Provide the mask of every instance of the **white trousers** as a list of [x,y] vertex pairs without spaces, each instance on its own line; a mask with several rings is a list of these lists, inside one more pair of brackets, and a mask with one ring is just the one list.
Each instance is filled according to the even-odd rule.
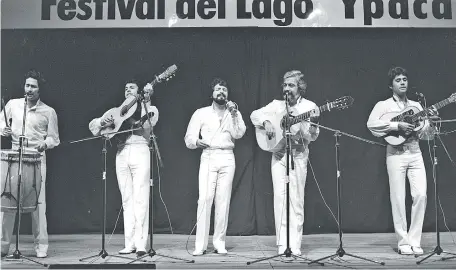
[[197,224],[195,246],[195,250],[199,251],[207,249],[210,225],[210,219],[212,207],[215,197],[215,208],[214,227],[213,244],[215,249],[225,249],[225,241],[228,222],[229,210],[233,179],[235,171],[235,158],[232,150],[204,150],[201,156],[199,175],[199,195],[197,213]]
[[[427,188],[426,175],[425,167],[421,153],[410,154],[410,152],[398,155],[391,155],[387,156],[386,161],[389,178],[390,192],[390,196],[392,211],[394,226],[398,242],[398,246],[403,245],[408,245],[420,247],[423,224],[427,200],[426,192]],[[405,204],[406,176],[408,177],[410,184],[411,195],[413,199],[411,214],[411,222],[409,231],[407,233],[407,224]]]
[[122,150],[117,153],[116,160],[116,171],[118,183],[122,199],[124,223],[125,247],[132,250],[145,251],[148,239],[149,219],[150,172],[150,154],[148,144],[126,144]]
[[[42,179],[39,197],[38,198],[38,202],[37,209],[31,213],[32,219],[32,230],[34,238],[34,248],[36,252],[43,252],[47,253],[48,247],[48,240],[47,226],[46,211],[46,157],[43,151],[43,155],[41,157],[41,175]],[[15,221],[16,213],[6,212],[1,212],[1,217],[2,225],[1,232],[2,230],[1,241],[1,253],[8,253],[12,239]]]
[[[290,248],[293,250],[300,250],[302,238],[304,218],[304,192],[307,173],[308,151],[294,155],[294,170],[291,170],[291,164],[290,167],[289,174],[290,216],[289,220],[290,228]],[[271,167],[274,196],[274,210],[276,233],[276,240],[279,250],[284,250],[287,246],[287,236],[286,232],[287,228],[286,205],[286,183],[287,179],[286,170],[286,153],[281,159],[277,159],[274,155],[272,156]]]

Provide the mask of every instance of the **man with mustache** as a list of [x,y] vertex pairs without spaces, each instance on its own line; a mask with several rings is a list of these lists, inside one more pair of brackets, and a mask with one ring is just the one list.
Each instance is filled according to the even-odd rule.
[[[290,193],[290,214],[289,223],[290,241],[289,246],[293,255],[301,256],[301,244],[303,232],[304,214],[304,200],[305,186],[307,174],[307,166],[309,151],[308,146],[311,142],[316,140],[319,134],[319,128],[307,122],[300,122],[290,127],[291,135],[291,155],[293,155],[294,169],[293,171],[290,165],[289,176],[287,178],[287,161],[285,143],[282,149],[272,154],[271,165],[271,171],[273,183],[274,199],[274,211],[276,234],[276,241],[278,254],[284,254],[287,248],[286,187],[287,180],[289,181]],[[307,88],[307,84],[304,79],[304,74],[298,70],[292,70],[285,73],[283,77],[282,92],[287,100],[274,100],[265,106],[252,112],[250,116],[252,123],[256,126],[263,126],[270,138],[274,137],[277,132],[282,132],[282,130],[275,130],[270,120],[273,117],[280,117],[286,114],[287,102],[292,115],[298,115],[308,111],[315,110],[310,120],[314,123],[318,121],[319,113],[318,106],[313,102],[305,98]]]
[[[397,122],[381,120],[381,116],[390,112],[401,112],[405,107],[414,106],[423,111],[421,104],[407,98],[408,82],[408,75],[406,69],[399,67],[395,67],[390,69],[388,73],[389,87],[392,91],[392,97],[386,100],[378,102],[374,107],[368,119],[367,126],[373,135],[377,137],[382,137],[387,135],[391,132],[398,132],[410,137],[401,145],[395,146],[388,144],[386,151],[386,162],[389,178],[390,196],[394,226],[398,242],[398,253],[403,255],[422,254],[421,241],[422,230],[427,200],[426,192],[427,188],[426,172],[419,144],[419,139],[432,139],[434,134],[433,129],[427,121],[422,129],[417,132],[413,131],[414,125],[404,122]],[[413,199],[410,228],[407,232],[407,222],[405,204],[405,184],[406,176],[408,176],[410,184],[411,195]],[[431,110],[430,115],[436,115],[437,111]]]
[[199,171],[199,194],[197,214],[197,225],[194,256],[202,255],[206,253],[208,242],[212,204],[215,197],[215,210],[213,243],[216,253],[223,254],[227,254],[225,243],[233,178],[235,171],[235,159],[233,151],[236,139],[240,139],[246,131],[246,127],[241,114],[235,107],[234,103],[228,100],[228,87],[226,81],[216,78],[211,84],[212,93],[211,97],[212,101],[212,105],[201,108],[195,111],[190,120],[184,140],[189,149],[203,148],[202,152]]
[[[54,109],[42,102],[40,98],[40,93],[44,88],[45,81],[41,73],[35,70],[31,70],[25,74],[24,90],[27,98],[27,103],[24,98],[10,100],[5,107],[7,121],[12,123],[10,127],[5,121],[2,110],[0,121],[0,131],[2,136],[12,137],[12,148],[16,151],[19,147],[19,137],[22,133],[24,106],[26,106],[25,136],[27,140],[23,143],[25,151],[36,151],[41,153],[41,188],[39,195],[37,208],[32,214],[32,229],[34,237],[34,249],[38,258],[42,258],[47,257],[48,245],[48,239],[46,213],[46,159],[45,150],[54,148],[60,144],[59,136],[57,115]],[[1,256],[4,257],[8,254],[14,226],[16,213],[1,212],[2,231],[1,242]]]

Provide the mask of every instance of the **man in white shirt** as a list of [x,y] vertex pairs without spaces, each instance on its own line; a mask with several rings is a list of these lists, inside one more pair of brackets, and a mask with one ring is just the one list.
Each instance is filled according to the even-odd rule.
[[[276,233],[276,243],[278,247],[278,254],[283,254],[287,248],[286,237],[287,222],[286,215],[286,182],[289,181],[290,199],[290,217],[289,221],[290,231],[290,246],[292,254],[297,255],[301,255],[301,246],[304,218],[304,194],[307,172],[307,166],[309,151],[308,146],[311,141],[315,141],[319,134],[319,128],[307,122],[301,122],[291,126],[291,146],[294,164],[294,171],[290,167],[288,180],[286,173],[286,151],[284,143],[282,149],[272,154],[271,166],[274,194],[274,210]],[[315,123],[319,115],[319,111],[318,107],[315,103],[304,98],[307,86],[302,72],[297,70],[292,70],[284,74],[282,88],[284,94],[288,95],[288,104],[290,109],[290,113],[295,116],[315,109],[311,119]],[[264,107],[252,112],[250,117],[252,122],[255,126],[263,126],[269,137],[275,136],[276,132],[284,132],[281,130],[275,130],[270,120],[274,118],[281,118],[287,114],[285,100],[274,100]]]
[[[118,254],[125,254],[136,253],[138,257],[145,255],[148,238],[149,220],[149,196],[150,190],[149,186],[150,172],[150,156],[149,147],[151,131],[157,122],[159,117],[157,108],[151,105],[149,97],[153,94],[153,89],[151,84],[147,84],[144,88],[145,103],[138,99],[135,113],[128,119],[124,121],[123,126],[126,129],[137,127],[137,123],[142,117],[141,129],[122,134],[118,134],[114,137],[118,142],[118,150],[116,156],[116,173],[122,200],[124,223],[125,246]],[[89,128],[93,135],[99,135],[103,129],[110,126],[114,123],[114,119],[107,115],[106,116],[94,119],[89,124]],[[138,95],[139,83],[135,80],[126,81],[125,90],[125,98]],[[152,127],[147,119],[145,106],[147,106],[147,112],[154,113],[150,118]]]
[[[400,112],[407,107],[413,106],[422,111],[423,109],[420,103],[408,99],[406,94],[408,89],[408,78],[407,71],[400,67],[394,67],[389,70],[389,87],[392,91],[392,97],[386,100],[378,102],[374,107],[368,119],[367,126],[373,135],[377,137],[387,136],[391,132],[398,132],[407,138],[403,144],[396,146],[388,144],[386,151],[386,162],[389,178],[390,192],[390,196],[394,226],[398,242],[398,253],[403,255],[422,254],[421,241],[422,229],[427,200],[426,191],[427,187],[426,172],[419,144],[419,139],[431,139],[433,136],[433,130],[427,120],[422,130],[413,133],[414,125],[404,122],[398,122],[380,119],[384,114],[392,112]],[[407,224],[405,204],[405,186],[406,174],[410,183],[411,195],[413,199],[410,228],[407,233]],[[438,113],[434,110],[430,110],[431,116]]]
[[235,171],[235,159],[233,151],[236,139],[240,139],[246,131],[246,127],[241,114],[235,107],[234,103],[228,100],[228,87],[226,81],[217,78],[213,80],[211,85],[212,93],[212,105],[201,108],[195,111],[190,120],[184,140],[189,149],[203,148],[201,157],[199,173],[199,194],[197,214],[197,225],[194,256],[202,255],[206,253],[208,242],[210,223],[210,216],[213,202],[215,197],[215,210],[213,244],[216,252],[220,254],[227,254],[225,243],[233,178]]
[[[7,121],[11,122],[11,126],[5,122],[4,113],[2,110],[0,121],[0,131],[3,136],[12,137],[12,148],[16,151],[19,147],[19,137],[22,133],[24,106],[26,106],[26,111],[25,134],[26,140],[24,146],[26,151],[36,151],[41,153],[41,187],[39,193],[37,209],[32,214],[32,229],[34,237],[35,250],[37,258],[42,258],[47,257],[48,245],[48,239],[46,213],[46,161],[45,150],[54,148],[60,144],[59,136],[57,115],[54,109],[44,103],[40,99],[40,92],[44,87],[45,81],[41,73],[35,70],[31,70],[25,74],[24,90],[27,98],[26,103],[24,98],[10,100],[6,105],[4,109],[6,114]],[[13,231],[16,213],[5,212],[1,212],[2,227],[1,246],[1,256],[4,257],[8,254]]]

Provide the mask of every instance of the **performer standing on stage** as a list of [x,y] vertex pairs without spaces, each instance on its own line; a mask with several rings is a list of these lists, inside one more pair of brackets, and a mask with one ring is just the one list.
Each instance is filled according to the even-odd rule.
[[[427,121],[422,129],[417,132],[413,131],[414,125],[404,122],[397,122],[381,120],[381,116],[390,112],[400,112],[405,108],[411,106],[417,107],[421,111],[423,110],[422,106],[418,103],[407,98],[408,82],[408,78],[407,71],[400,67],[395,67],[390,69],[388,73],[389,81],[389,87],[392,91],[392,98],[378,102],[373,109],[368,119],[367,126],[374,136],[379,137],[387,136],[391,132],[398,132],[408,137],[402,145],[395,146],[388,143],[386,153],[386,162],[389,179],[391,204],[394,226],[398,242],[398,253],[403,255],[422,254],[421,241],[422,229],[427,200],[426,192],[427,188],[426,172],[419,144],[419,139],[432,139],[434,134],[432,128]],[[406,176],[409,178],[411,194],[413,199],[410,228],[407,232],[407,224],[405,204],[405,184]],[[430,110],[430,114],[435,115],[438,113],[434,110]]]
[[227,83],[221,79],[214,79],[211,85],[212,93],[212,105],[201,108],[195,111],[190,120],[184,140],[189,149],[203,148],[202,152],[199,173],[199,194],[197,214],[197,227],[195,245],[194,256],[202,255],[206,253],[208,242],[210,223],[210,216],[213,202],[215,196],[215,211],[213,245],[217,253],[222,254],[227,254],[225,243],[233,178],[235,171],[235,159],[233,151],[236,139],[240,139],[246,131],[246,127],[241,114],[235,107],[234,102],[228,101],[229,93]]
[[[19,147],[19,137],[22,133],[24,106],[26,106],[25,136],[26,140],[23,148],[27,151],[37,151],[41,153],[41,177],[42,181],[39,195],[37,208],[32,214],[32,229],[34,237],[34,247],[37,258],[42,258],[47,257],[48,245],[48,239],[46,213],[46,158],[45,151],[58,146],[60,142],[59,138],[57,114],[54,109],[44,103],[40,99],[40,93],[44,88],[45,81],[41,73],[35,70],[31,70],[25,74],[24,92],[25,90],[25,98],[13,99],[8,102],[4,108],[7,118],[5,123],[4,114],[2,110],[0,121],[0,128],[1,136],[12,137],[12,148],[16,151]],[[1,246],[1,256],[4,257],[8,254],[14,226],[16,213],[5,212],[1,212],[2,227]],[[11,125],[9,128],[7,123],[11,121]]]
[[[286,183],[289,179],[290,191],[290,246],[291,250],[294,255],[301,255],[301,246],[304,218],[304,194],[307,172],[307,166],[309,151],[308,146],[311,142],[316,140],[319,134],[319,128],[307,122],[302,122],[291,126],[292,139],[291,146],[294,163],[294,171],[290,167],[288,180],[286,173],[286,150],[284,145],[283,149],[272,154],[271,166],[274,194],[274,210],[276,233],[276,243],[278,247],[278,254],[283,254],[286,249],[286,231],[287,227],[286,210]],[[296,70],[285,72],[283,79],[282,90],[284,94],[288,95],[288,104],[292,115],[296,115],[316,109],[311,118],[314,123],[318,120],[319,112],[318,106],[313,102],[304,98],[307,87],[303,72]],[[264,126],[268,136],[273,137],[276,132],[283,132],[280,130],[275,130],[269,119],[286,116],[286,101],[282,100],[274,100],[264,107],[252,112],[250,117],[252,122],[255,126]]]
[[[142,129],[136,130],[126,133],[114,135],[118,142],[117,146],[118,150],[116,156],[116,173],[122,200],[124,223],[125,247],[119,253],[124,254],[136,253],[138,257],[146,254],[146,247],[148,239],[149,219],[149,196],[150,190],[149,186],[150,172],[150,156],[149,147],[151,131],[156,124],[159,118],[157,107],[150,105],[150,98],[153,94],[153,88],[151,84],[147,84],[143,89],[146,105],[142,102],[138,98],[136,111],[130,119],[125,120],[124,125],[126,129],[135,127],[140,118],[146,115],[146,107],[148,112],[152,112],[155,114],[150,118],[152,127],[146,119],[142,124]],[[111,126],[114,122],[113,117],[101,117],[92,120],[89,124],[89,128],[93,135],[99,135],[104,128]],[[138,95],[139,83],[135,80],[126,81],[125,90],[125,98]]]

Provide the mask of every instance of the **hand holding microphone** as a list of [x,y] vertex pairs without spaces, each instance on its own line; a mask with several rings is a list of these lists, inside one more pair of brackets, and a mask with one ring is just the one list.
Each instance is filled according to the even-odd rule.
[[229,101],[226,103],[226,107],[233,117],[237,115],[237,104],[231,101]]

